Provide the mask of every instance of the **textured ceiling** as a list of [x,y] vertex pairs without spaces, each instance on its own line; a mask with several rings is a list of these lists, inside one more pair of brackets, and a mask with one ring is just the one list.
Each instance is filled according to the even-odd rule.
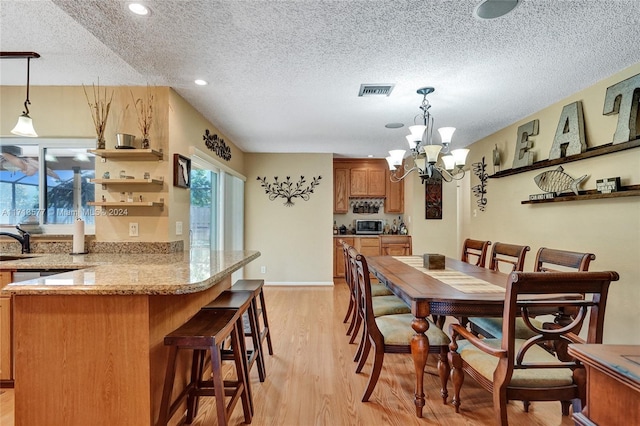
[[[170,85],[242,149],[251,152],[329,152],[341,156],[386,156],[389,149],[406,146],[407,126],[412,124],[421,100],[415,89],[433,85],[437,90],[429,96],[436,127],[456,126],[453,147],[465,146],[640,61],[640,0],[524,0],[510,15],[489,21],[472,17],[478,0],[256,1],[164,0],[142,1],[153,9],[150,17],[136,17],[127,12],[125,1],[106,0],[0,1],[0,50],[5,51],[37,51],[42,58],[31,61],[32,85],[81,85],[100,81],[100,85]],[[25,85],[25,62],[5,60],[0,61],[0,85]],[[361,83],[390,83],[396,85],[390,97],[356,97]],[[388,129],[383,126],[391,122],[405,123],[405,128]],[[211,83],[201,88],[192,83],[198,77]]]

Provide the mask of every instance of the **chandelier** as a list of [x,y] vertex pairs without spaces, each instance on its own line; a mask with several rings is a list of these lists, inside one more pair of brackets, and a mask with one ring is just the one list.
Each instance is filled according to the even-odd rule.
[[15,127],[11,131],[11,133],[19,136],[32,137],[36,137],[38,136],[34,129],[32,120],[29,115],[29,110],[28,106],[30,103],[29,96],[30,59],[34,58],[39,58],[40,54],[33,52],[0,52],[0,58],[10,58],[27,59],[27,71],[26,94],[26,99],[24,103],[24,107],[25,109],[22,114],[18,117],[18,121]]
[[[390,156],[386,157],[391,173],[391,181],[397,182],[403,179],[413,171],[417,171],[423,184],[428,177],[440,178],[448,182],[461,179],[465,176],[464,166],[469,149],[457,149],[449,151],[452,136],[455,131],[455,127],[444,127],[437,129],[440,135],[441,145],[433,142],[434,119],[430,112],[431,105],[427,99],[427,95],[435,91],[434,87],[422,87],[416,92],[424,97],[420,106],[421,113],[414,117],[414,125],[409,127],[410,133],[406,138],[410,148],[409,153],[412,163],[405,164],[404,158],[406,150],[399,149],[389,151]],[[438,158],[441,153],[445,155],[440,156],[443,166],[438,165]]]

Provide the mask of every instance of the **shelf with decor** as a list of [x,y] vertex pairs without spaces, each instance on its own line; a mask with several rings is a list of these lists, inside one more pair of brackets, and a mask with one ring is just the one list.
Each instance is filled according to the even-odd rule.
[[165,180],[158,179],[154,179],[150,178],[146,179],[141,178],[139,179],[134,178],[126,179],[111,179],[97,178],[95,179],[90,179],[90,182],[96,184],[100,184],[104,187],[108,185],[155,185],[162,186]]
[[113,159],[137,161],[142,161],[155,160],[162,161],[164,152],[152,149],[96,149],[94,150],[89,150],[89,152],[104,159],[112,158]]
[[124,202],[111,201],[89,202],[88,201],[88,205],[92,206],[101,207],[120,207],[124,208],[131,207],[160,207],[164,206],[164,200],[161,199],[160,201]]
[[530,200],[521,201],[521,204],[535,204],[557,202],[587,200],[609,198],[616,198],[625,197],[640,196],[640,185],[621,186],[617,191],[608,193],[602,193],[595,190],[591,190],[579,191],[579,195],[572,194],[568,195],[560,195],[550,199]]
[[[587,148],[586,152],[565,157],[554,159],[540,160],[530,165],[511,169],[503,170],[489,176],[491,178],[501,178],[538,169],[560,165],[566,163],[618,152],[629,149],[640,147],[640,137],[626,142],[615,144],[610,143],[603,145]],[[545,200],[545,202],[549,202],[549,200]]]

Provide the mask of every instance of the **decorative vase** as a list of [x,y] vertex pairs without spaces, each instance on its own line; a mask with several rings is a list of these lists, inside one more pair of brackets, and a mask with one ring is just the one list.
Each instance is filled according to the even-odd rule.
[[99,137],[97,138],[96,149],[105,149],[106,145],[106,142],[104,138],[103,137]]
[[142,141],[141,146],[142,149],[146,149],[150,148],[150,144],[149,139],[148,137],[144,137]]

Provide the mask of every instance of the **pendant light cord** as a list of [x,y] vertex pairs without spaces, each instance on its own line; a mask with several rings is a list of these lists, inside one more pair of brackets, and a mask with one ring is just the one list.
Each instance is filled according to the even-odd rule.
[[30,104],[29,97],[30,77],[30,57],[28,57],[27,60],[27,86],[26,99],[24,103],[25,111],[23,111],[24,114],[29,115],[29,111],[28,104]]

